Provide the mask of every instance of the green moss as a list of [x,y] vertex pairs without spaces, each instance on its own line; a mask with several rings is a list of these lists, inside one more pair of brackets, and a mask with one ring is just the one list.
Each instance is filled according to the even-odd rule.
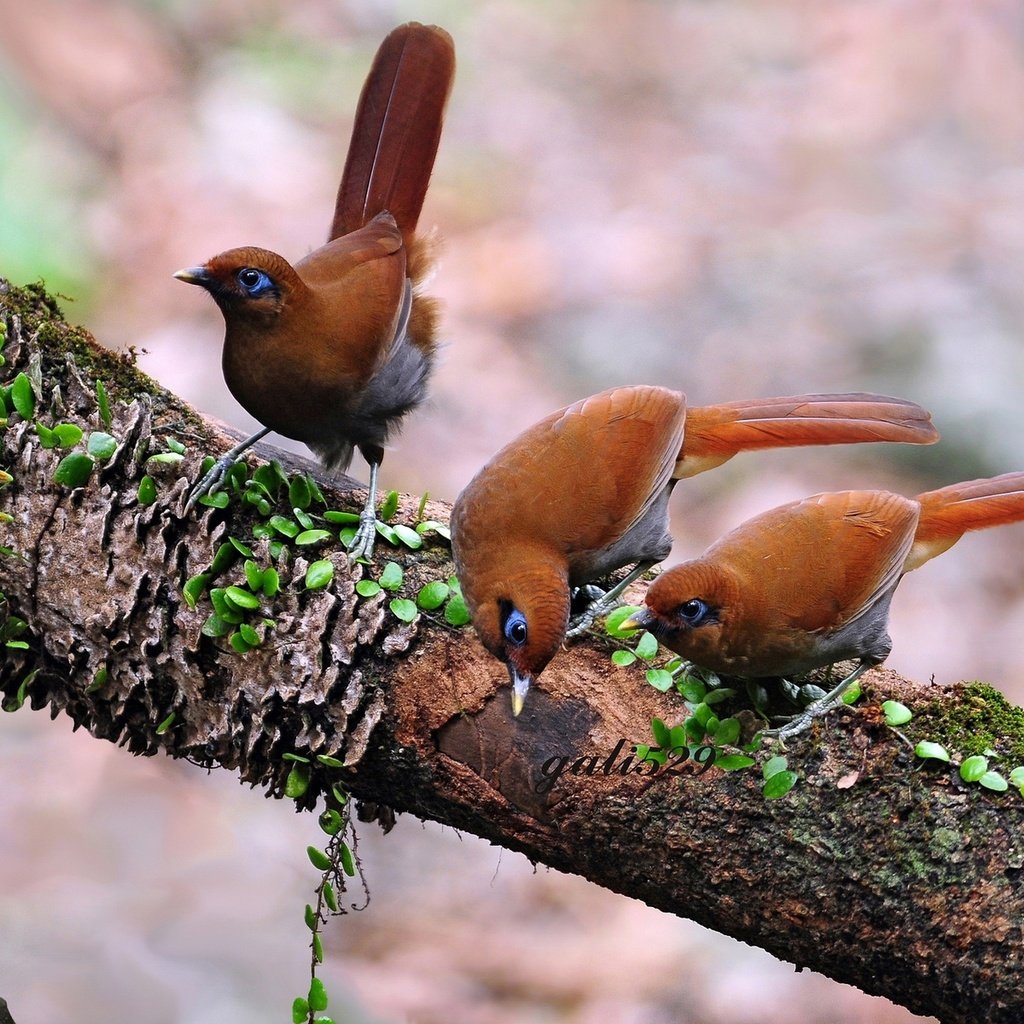
[[945,699],[915,711],[913,732],[917,739],[929,739],[944,744],[957,760],[992,749],[1015,765],[1024,763],[1024,709],[1011,704],[999,691],[986,683],[974,682],[958,687],[960,700],[953,702]]

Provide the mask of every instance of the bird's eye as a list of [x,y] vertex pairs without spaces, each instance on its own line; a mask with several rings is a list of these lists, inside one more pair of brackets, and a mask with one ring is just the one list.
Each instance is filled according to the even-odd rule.
[[687,601],[680,606],[678,612],[680,616],[685,622],[691,626],[698,626],[707,618],[710,612],[710,608],[706,602],[698,598],[694,598]]
[[253,267],[246,267],[238,271],[237,279],[243,289],[251,295],[257,295],[266,290],[273,287],[273,283],[267,274]]
[[507,641],[517,647],[523,646],[527,642],[528,632],[526,618],[518,609],[513,609],[509,614],[504,625],[504,634]]

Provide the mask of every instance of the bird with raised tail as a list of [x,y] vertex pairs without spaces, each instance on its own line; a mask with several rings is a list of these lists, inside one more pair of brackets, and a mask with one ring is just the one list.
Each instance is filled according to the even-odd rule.
[[722,464],[741,451],[765,448],[884,441],[930,444],[939,439],[927,412],[911,402],[870,394],[830,394],[760,399],[687,409],[685,395],[662,387],[628,386],[602,392],[543,418],[498,452],[477,474],[455,501],[451,521],[454,561],[475,630],[485,647],[508,668],[513,690],[513,710],[518,716],[529,688],[570,634],[570,591],[635,562],[634,570],[604,596],[588,618],[607,610],[629,584],[670,552],[668,501],[676,481]]
[[820,494],[781,506],[752,518],[713,544],[698,558],[673,567],[657,578],[646,591],[645,607],[623,625],[649,629],[665,645],[698,666],[732,677],[762,678],[798,676],[836,662],[857,659],[859,665],[831,691],[781,728],[766,733],[784,738],[803,732],[814,720],[839,703],[844,692],[866,669],[884,662],[891,650],[888,623],[890,602],[903,575],[950,548],[964,533],[1024,520],[1024,473],[1017,472],[948,486],[910,498],[884,491],[847,491]]
[[423,401],[434,356],[438,312],[435,300],[417,290],[432,263],[431,240],[415,233],[437,151],[455,67],[452,38],[441,28],[411,22],[394,29],[381,44],[361,93],[328,242],[293,265],[275,253],[256,247],[233,248],[174,276],[208,291],[223,313],[226,325],[223,355],[224,378],[235,399],[265,427],[227,453],[192,491],[186,510],[220,482],[233,461],[270,430],[306,443],[329,470],[345,470],[357,448],[371,467],[368,493],[350,558],[369,558],[376,535],[376,479],[387,439],[405,415]]

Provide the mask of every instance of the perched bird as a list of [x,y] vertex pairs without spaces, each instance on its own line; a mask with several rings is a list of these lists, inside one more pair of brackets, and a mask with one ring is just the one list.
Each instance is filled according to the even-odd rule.
[[947,486],[910,499],[886,491],[851,491],[820,494],[779,507],[751,519],[716,542],[698,558],[667,570],[647,588],[646,606],[623,625],[649,628],[661,642],[697,665],[726,675],[751,678],[786,677],[849,659],[858,659],[858,667],[829,693],[772,735],[794,736],[836,704],[850,684],[867,669],[884,661],[892,648],[887,626],[891,598],[903,575],[951,547],[966,532],[1024,520],[1024,473],[1019,472]]
[[[519,714],[529,686],[565,641],[613,604],[625,587],[671,551],[667,504],[675,481],[721,465],[740,451],[762,448],[882,441],[928,444],[939,439],[926,411],[909,402],[870,394],[812,395],[744,401],[687,409],[684,394],[659,387],[619,387],[580,401],[541,420],[497,453],[457,497],[451,519],[453,552],[457,571],[476,631],[485,647],[508,667],[513,688],[513,711]],[[637,567],[569,631],[570,591],[634,562]]]
[[434,354],[438,313],[435,301],[415,290],[432,264],[431,242],[415,233],[440,138],[443,117],[454,74],[454,46],[447,31],[410,22],[393,30],[381,44],[361,93],[328,242],[292,266],[283,257],[262,248],[234,248],[173,276],[208,290],[226,319],[222,369],[230,392],[265,428],[232,449],[194,489],[187,507],[220,482],[234,459],[270,430],[306,443],[329,469],[345,470],[356,447],[370,465],[369,492],[350,558],[368,557],[375,538],[375,496],[378,470],[389,433],[423,400]]

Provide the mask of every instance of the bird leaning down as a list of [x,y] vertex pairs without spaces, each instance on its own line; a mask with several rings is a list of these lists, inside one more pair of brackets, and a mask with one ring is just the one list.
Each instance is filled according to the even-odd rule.
[[369,558],[376,534],[376,484],[385,443],[402,418],[424,399],[434,354],[438,313],[435,300],[416,290],[432,263],[431,240],[415,233],[441,135],[444,113],[454,74],[454,46],[447,31],[410,22],[393,30],[381,44],[361,93],[328,242],[292,266],[283,257],[262,248],[234,248],[173,276],[206,289],[223,312],[226,326],[223,354],[224,379],[237,401],[265,427],[227,453],[193,490],[185,511],[220,482],[235,458],[271,430],[307,444],[329,470],[345,470],[356,447],[370,466],[369,491],[349,558]]
[[669,569],[648,587],[645,607],[622,625],[650,629],[661,642],[696,665],[729,676],[752,678],[789,677],[850,658],[860,662],[835,688],[780,729],[766,732],[784,739],[804,731],[814,719],[840,703],[842,694],[867,668],[883,663],[892,648],[887,626],[891,598],[903,575],[950,548],[966,532],[1024,520],[1024,473],[1017,472],[943,487],[911,499],[885,491],[854,491],[825,493],[787,504],[750,519],[708,548],[701,557]]
[[[911,402],[870,394],[831,394],[749,400],[687,409],[685,395],[662,387],[629,386],[612,389],[559,410],[529,428],[488,461],[456,499],[451,520],[453,553],[459,580],[482,645],[508,667],[513,690],[513,710],[518,716],[530,685],[569,636],[577,634],[611,606],[628,585],[670,552],[668,500],[676,481],[719,466],[741,451],[764,448],[884,441],[930,444],[939,439],[927,412]],[[635,569],[569,628],[571,591],[635,562]]]

